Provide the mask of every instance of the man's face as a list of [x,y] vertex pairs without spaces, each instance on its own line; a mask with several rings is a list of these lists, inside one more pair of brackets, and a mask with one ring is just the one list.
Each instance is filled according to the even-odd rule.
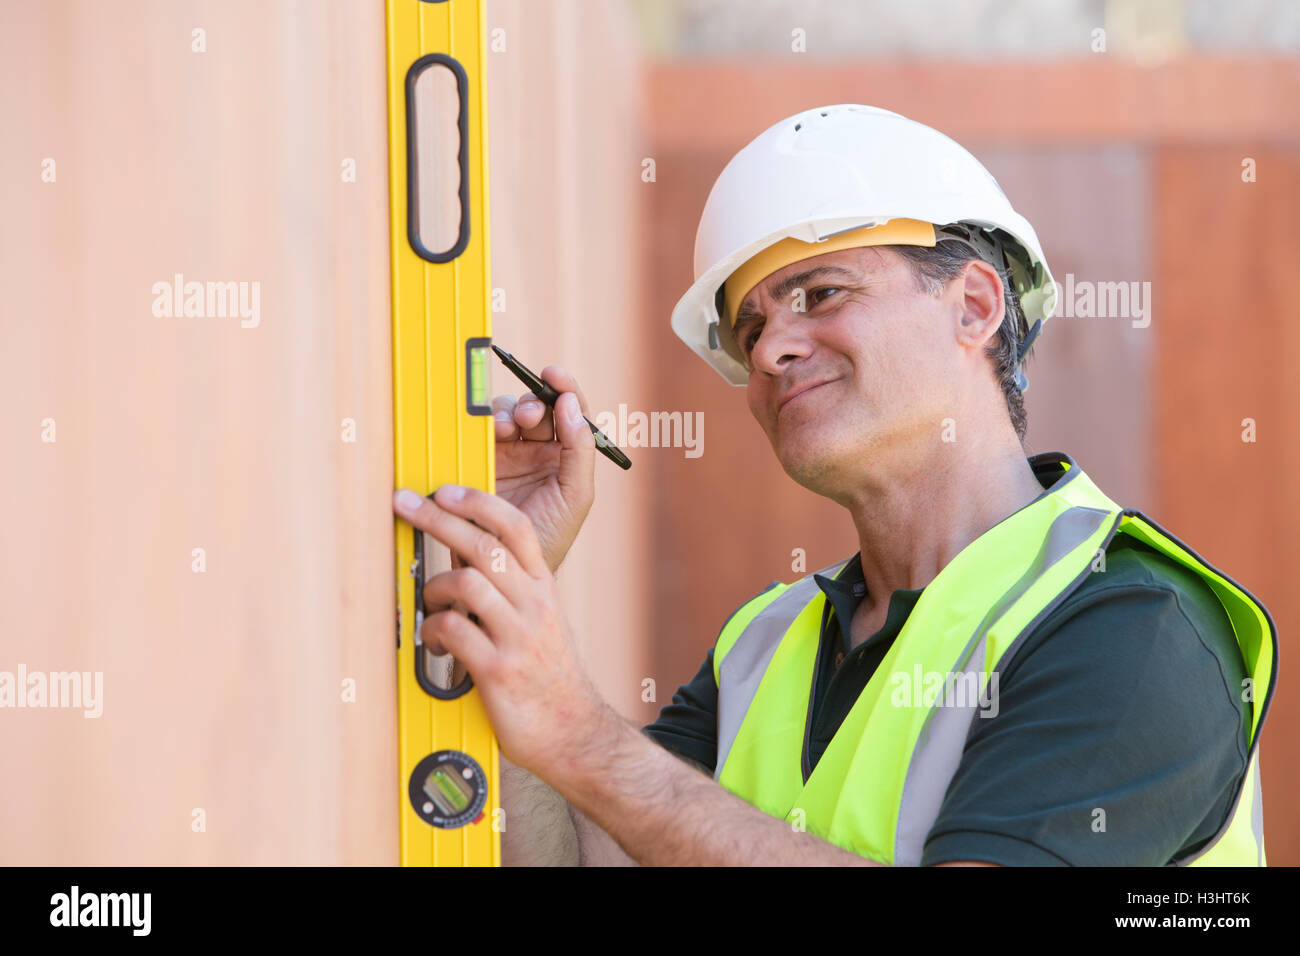
[[[747,294],[736,319],[736,338],[750,366],[747,401],[788,475],[810,489],[833,493],[835,483],[861,472],[861,456],[893,454],[922,438],[938,442],[944,417],[958,415],[955,400],[964,371],[962,350],[956,347],[954,322],[962,311],[962,281],[954,281],[938,299],[918,289],[907,261],[888,248],[863,247],[847,249],[796,262],[768,276]],[[799,289],[803,295],[803,311],[797,309]]]

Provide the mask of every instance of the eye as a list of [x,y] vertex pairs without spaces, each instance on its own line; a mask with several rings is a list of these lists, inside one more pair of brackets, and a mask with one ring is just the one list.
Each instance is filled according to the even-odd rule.
[[[742,355],[747,359],[762,330],[761,323],[754,322],[740,338],[739,343]],[[827,286],[814,288],[809,294],[813,307],[826,299],[818,297],[823,293],[832,293],[842,291],[841,287]]]

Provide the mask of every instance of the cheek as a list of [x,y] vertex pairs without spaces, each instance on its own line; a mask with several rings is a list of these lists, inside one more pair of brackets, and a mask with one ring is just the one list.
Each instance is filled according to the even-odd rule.
[[869,314],[863,310],[851,314],[838,316],[824,327],[821,342],[838,356],[839,364],[848,365],[846,369],[860,390],[882,380],[888,380],[899,373],[902,358],[899,354],[899,340],[891,322],[881,318],[879,311]]
[[933,316],[918,313],[900,302],[894,310],[882,308],[871,321],[837,333],[834,347],[852,362],[851,373],[860,401],[869,401],[876,408],[910,406],[935,395],[945,387],[941,384],[954,376],[954,369],[944,366],[945,354],[938,337]]
[[918,308],[912,303],[910,308],[900,303],[900,309],[892,315],[885,331],[888,341],[881,349],[882,360],[896,370],[904,370],[911,378],[931,377],[942,372],[950,357],[951,350],[951,335],[945,348],[942,323],[939,316],[929,308]]

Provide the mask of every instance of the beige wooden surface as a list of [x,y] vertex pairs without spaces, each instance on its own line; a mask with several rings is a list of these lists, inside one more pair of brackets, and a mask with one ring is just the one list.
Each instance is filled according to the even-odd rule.
[[[279,864],[396,863],[397,800],[391,508],[392,466],[383,4],[378,2],[127,2],[109,5],[56,0],[0,8],[0,185],[4,223],[0,233],[0,449],[0,670],[102,672],[102,715],[86,718],[82,709],[0,708],[0,864]],[[495,317],[498,338],[535,368],[560,360],[580,374],[589,397],[612,406],[634,394],[627,313],[614,305],[637,287],[632,250],[637,174],[633,149],[635,66],[614,7],[579,19],[574,3],[489,5],[508,42],[488,63],[495,285],[507,291],[507,312]],[[601,461],[593,520],[561,573],[579,640],[611,702],[630,713],[645,665],[643,536],[637,503],[648,491],[643,475]],[[154,285],[184,281],[257,283],[259,311],[254,316],[158,317]],[[615,107],[599,125],[583,122],[584,109]],[[590,580],[617,556],[617,573]]]

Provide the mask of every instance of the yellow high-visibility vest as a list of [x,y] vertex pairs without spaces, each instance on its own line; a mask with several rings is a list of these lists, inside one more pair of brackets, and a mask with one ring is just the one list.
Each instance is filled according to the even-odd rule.
[[[778,584],[747,602],[731,617],[717,641],[712,662],[718,689],[718,753],[715,778],[726,789],[759,808],[857,854],[889,865],[917,865],[981,704],[986,707],[990,674],[1009,661],[1035,626],[1083,582],[1116,533],[1129,534],[1201,575],[1222,603],[1231,621],[1251,685],[1242,696],[1252,710],[1248,767],[1227,822],[1204,848],[1178,865],[1265,865],[1258,751],[1259,734],[1275,689],[1277,662],[1275,626],[1263,603],[1138,511],[1118,507],[1067,455],[1052,453],[1030,459],[1036,471],[1059,465],[1061,473],[1042,495],[971,542],[926,586],[909,618],[805,782],[802,767],[806,714],[814,677],[825,597],[810,574],[791,585]],[[894,675],[942,675],[925,695],[898,695]],[[845,562],[818,573],[837,574]]]

